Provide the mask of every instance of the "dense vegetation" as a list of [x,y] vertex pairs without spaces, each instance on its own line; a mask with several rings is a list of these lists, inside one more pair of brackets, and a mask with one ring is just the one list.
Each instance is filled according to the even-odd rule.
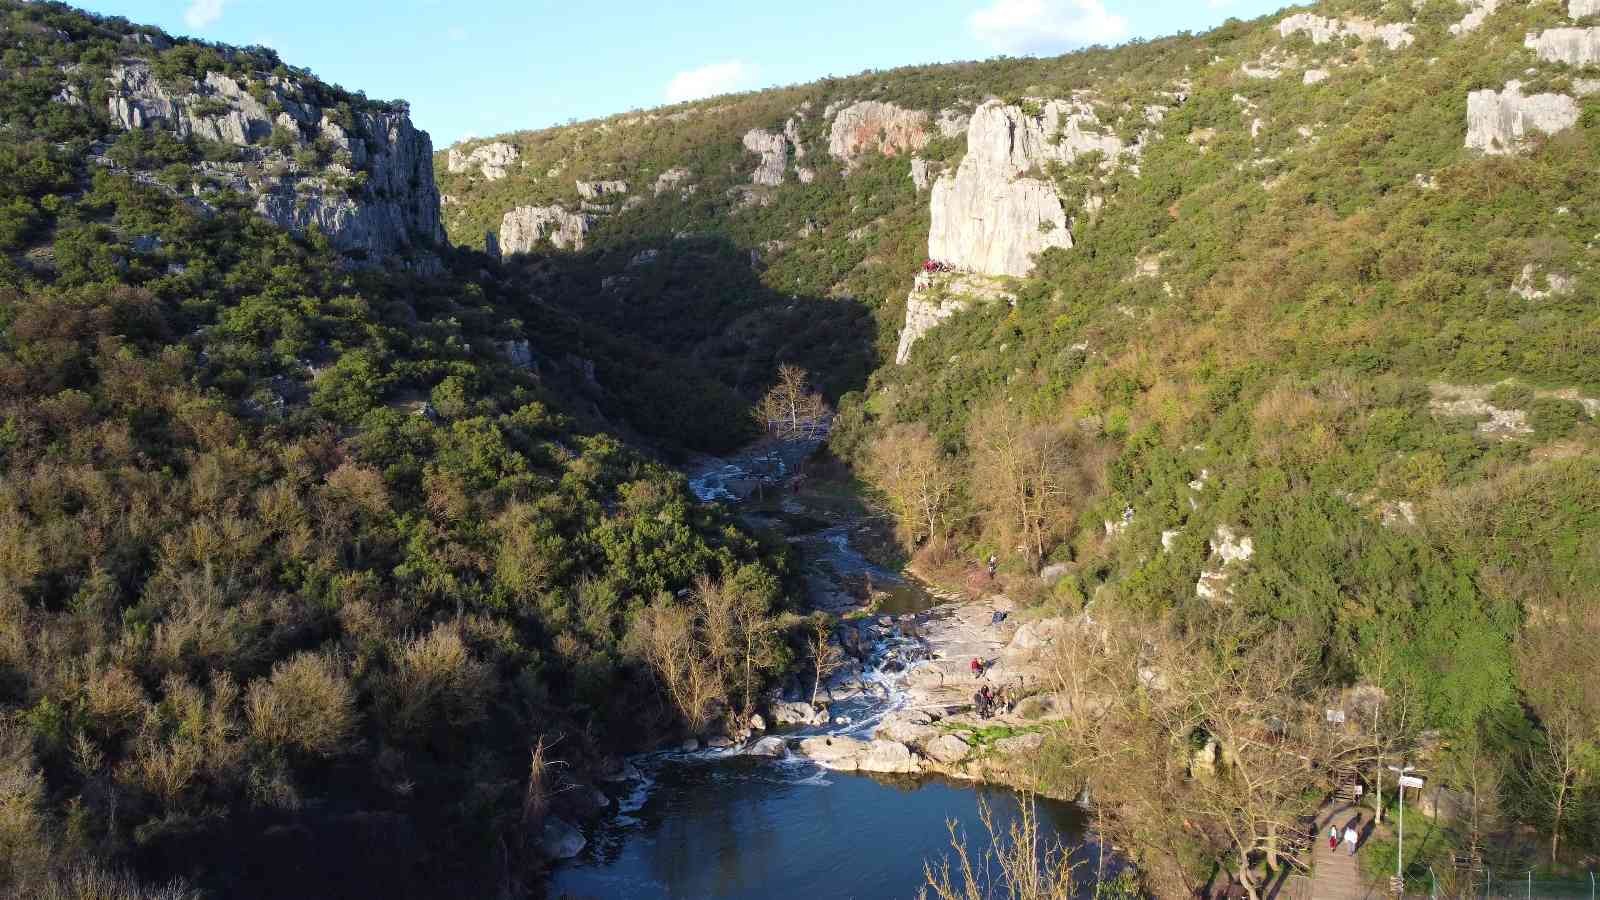
[[[213,149],[157,132],[110,135],[101,79],[117,54],[153,54],[164,79],[227,67],[259,79],[278,64],[269,54],[180,42],[162,51],[131,36],[155,33],[51,4],[1,3],[0,258],[0,895],[118,896],[172,878],[225,896],[316,894],[336,882],[395,897],[513,890],[538,863],[539,815],[578,796],[531,804],[534,790],[679,727],[627,635],[647,606],[661,612],[727,581],[770,644],[787,562],[688,495],[684,480],[659,458],[741,441],[744,401],[691,369],[550,306],[478,254],[448,252],[436,277],[351,266],[316,235],[300,241],[254,216],[252,197],[212,197],[209,212],[186,201],[185,168]],[[95,141],[119,164],[114,171],[87,162]],[[758,679],[782,658],[775,645],[751,672]],[[89,103],[53,100],[71,83]]]
[[[1580,124],[1511,157],[1482,157],[1463,148],[1467,92],[1521,80],[1525,91],[1569,91],[1596,72],[1536,63],[1522,35],[1567,23],[1564,4],[1506,3],[1475,32],[1451,33],[1467,10],[1454,0],[1409,2],[1322,2],[1316,12],[1413,23],[1414,47],[1279,36],[1274,21],[1232,22],[1213,32],[1046,60],[1007,60],[876,73],[508,137],[523,153],[527,170],[496,183],[442,172],[451,234],[472,243],[515,203],[560,201],[575,207],[572,178],[621,177],[646,188],[668,167],[688,167],[702,185],[687,201],[670,196],[604,219],[589,252],[544,264],[620,273],[638,248],[661,247],[673,277],[607,291],[566,281],[551,299],[678,353],[693,354],[728,385],[742,389],[773,360],[805,363],[841,401],[833,448],[876,482],[925,570],[954,574],[968,561],[1000,553],[1010,592],[1050,610],[1106,609],[1203,644],[1227,670],[1269,637],[1306,677],[1287,687],[1307,702],[1351,685],[1376,685],[1387,699],[1380,750],[1431,766],[1438,783],[1472,797],[1474,813],[1412,871],[1473,848],[1506,865],[1532,859],[1518,827],[1540,833],[1545,862],[1573,866],[1600,847],[1600,689],[1585,641],[1600,615],[1600,510],[1593,398],[1600,394],[1600,324],[1594,256],[1600,209],[1591,187],[1600,156],[1600,97],[1580,98]],[[1146,105],[1168,107],[1137,167],[1051,171],[1063,197],[1104,196],[1104,209],[1075,223],[1075,249],[1046,253],[1011,305],[981,306],[934,329],[904,367],[884,366],[927,235],[926,201],[911,190],[906,159],[870,156],[850,172],[827,156],[820,110],[833,101],[873,98],[933,112],[991,97],[1059,97],[1089,89],[1120,135],[1137,134]],[[773,189],[765,205],[740,207],[755,160],[739,143],[748,127],[778,128],[795,115],[816,181]],[[1145,859],[1151,873],[1237,863],[1230,841],[1145,831],[1147,843],[1186,848],[1178,859]],[[1226,603],[1197,596],[1196,575],[1217,566],[1218,525],[1252,538],[1255,556],[1226,570]],[[1093,780],[1105,758],[1064,736],[1052,750],[1061,777]],[[717,259],[686,252],[675,232],[710,233],[735,248]],[[925,158],[959,160],[960,140],[934,139]],[[1264,61],[1284,67],[1282,78],[1250,78],[1241,68]],[[807,327],[761,330],[785,311],[803,312]],[[1487,428],[1485,402],[1528,427]],[[1033,573],[1054,563],[1066,574],[1046,584]],[[1570,278],[1568,290],[1545,291],[1547,274]],[[1220,621],[1245,645],[1214,641]],[[1328,69],[1326,81],[1303,83],[1307,68]],[[748,274],[740,257],[754,250],[762,263]]]

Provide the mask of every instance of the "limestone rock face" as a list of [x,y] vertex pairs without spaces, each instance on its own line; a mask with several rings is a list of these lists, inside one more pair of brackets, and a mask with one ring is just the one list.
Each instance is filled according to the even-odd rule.
[[1576,19],[1594,15],[1600,15],[1600,0],[1570,0],[1569,4],[1568,13],[1571,18]]
[[789,160],[790,150],[790,142],[784,134],[757,129],[752,129],[743,136],[743,144],[748,151],[760,155],[761,161],[751,177],[753,183],[758,185],[777,186],[783,183]]
[[993,100],[975,110],[968,129],[968,153],[954,175],[941,176],[932,189],[929,255],[932,259],[982,274],[1024,276],[1033,269],[1035,255],[1051,247],[1072,248],[1066,212],[1052,184],[1026,174],[1051,162],[1070,163],[1086,153],[1099,152],[1115,162],[1126,149],[1118,137],[1097,132],[1098,120],[1092,108],[1076,101],[1053,100],[1042,104],[1037,116]]
[[1525,39],[1525,47],[1534,51],[1541,61],[1577,66],[1585,66],[1600,63],[1600,27],[1584,28],[1558,28],[1527,35]]
[[861,101],[839,110],[832,122],[829,145],[829,155],[848,164],[854,162],[861,154],[876,151],[888,157],[914,152],[923,148],[928,140],[927,127],[929,116],[925,111],[903,109],[893,104],[876,101]]
[[1411,25],[1400,23],[1380,24],[1364,18],[1335,19],[1322,17],[1309,13],[1300,13],[1284,18],[1279,24],[1280,35],[1286,39],[1298,33],[1307,33],[1313,42],[1319,45],[1353,36],[1364,42],[1381,42],[1391,51],[1412,45],[1415,39],[1410,30]]
[[1449,32],[1454,35],[1460,35],[1470,33],[1480,28],[1486,19],[1498,9],[1501,0],[1460,0],[1461,4],[1469,9],[1461,21],[1450,26]]
[[587,234],[593,224],[593,218],[583,213],[573,213],[559,206],[536,207],[522,206],[507,212],[503,217],[499,237],[501,252],[507,255],[530,252],[545,241],[558,250],[582,250]]
[[983,303],[1001,300],[1013,301],[1013,297],[991,279],[965,274],[937,273],[920,273],[908,298],[905,324],[901,331],[895,362],[901,366],[909,360],[911,351],[917,341],[944,320],[971,307],[975,303]]
[[683,196],[687,199],[689,187],[685,187],[692,177],[692,173],[687,168],[679,167],[673,167],[661,173],[657,178],[654,185],[654,192],[657,197],[673,190],[684,191]]
[[825,768],[843,771],[856,771],[893,774],[909,774],[921,771],[921,761],[902,743],[886,740],[865,741],[848,737],[833,736],[806,738],[800,742],[799,752]]
[[[415,129],[404,109],[363,107],[344,119],[301,98],[311,94],[299,82],[276,75],[257,74],[252,87],[225,73],[208,72],[185,92],[161,84],[145,61],[129,59],[113,66],[108,77],[108,114],[113,126],[125,130],[159,128],[184,137],[227,144],[240,149],[238,162],[197,164],[202,173],[256,198],[256,212],[280,226],[300,233],[316,227],[341,251],[360,251],[379,258],[410,248],[430,248],[445,239],[439,216],[440,198],[433,179],[432,146],[427,134]],[[315,144],[334,150],[334,158],[322,167],[306,169],[293,158],[293,150]],[[276,129],[290,137],[290,150],[265,145]],[[258,93],[283,110],[274,115]],[[262,174],[275,169],[287,174]]]
[[936,124],[942,137],[955,137],[966,132],[970,123],[970,116],[955,108],[947,108],[940,111]]
[[1196,586],[1196,595],[1202,599],[1225,605],[1232,602],[1233,590],[1230,581],[1230,570],[1252,558],[1255,552],[1252,537],[1239,537],[1228,525],[1218,525],[1210,542],[1212,553],[1207,568],[1201,573]]
[[459,147],[450,148],[447,158],[447,170],[452,173],[462,173],[476,169],[489,181],[501,180],[507,176],[509,167],[519,158],[519,152],[515,146],[504,142],[492,142],[478,147],[466,153]]
[[942,173],[942,165],[919,158],[913,158],[910,162],[910,174],[917,192],[921,193],[928,190],[936,176]]
[[621,180],[607,180],[590,182],[581,180],[575,182],[578,193],[586,200],[596,200],[621,195],[625,195],[628,191],[628,186],[626,182]]
[[1489,90],[1473,91],[1468,97],[1466,146],[1493,155],[1513,154],[1522,148],[1526,139],[1535,132],[1552,134],[1574,126],[1578,122],[1579,110],[1576,101],[1571,96],[1549,93],[1523,96],[1520,82],[1512,81],[1500,92]]

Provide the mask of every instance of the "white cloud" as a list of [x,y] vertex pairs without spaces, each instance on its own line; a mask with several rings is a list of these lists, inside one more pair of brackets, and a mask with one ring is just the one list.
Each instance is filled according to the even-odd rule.
[[225,0],[192,0],[184,13],[184,21],[191,29],[203,29],[213,24],[222,17]]
[[750,84],[754,74],[754,67],[737,60],[706,65],[677,73],[666,86],[665,97],[668,103],[677,103],[732,92]]
[[1123,39],[1130,33],[1127,18],[1107,11],[1103,0],[992,0],[989,4],[970,15],[969,24],[975,37],[995,50],[1015,54],[1052,53],[1099,43],[1113,43]]

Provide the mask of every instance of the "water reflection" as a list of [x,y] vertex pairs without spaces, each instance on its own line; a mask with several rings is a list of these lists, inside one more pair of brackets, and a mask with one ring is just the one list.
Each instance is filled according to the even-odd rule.
[[[877,778],[821,771],[802,762],[668,760],[649,766],[656,783],[648,801],[634,815],[635,825],[609,823],[592,835],[589,851],[556,873],[551,886],[552,897],[766,898],[775,897],[903,898],[914,896],[922,882],[924,860],[937,861],[950,851],[946,821],[955,820],[977,848],[988,840],[978,817],[978,798],[987,798],[1002,829],[1018,814],[1013,792],[936,780]],[[1039,801],[1040,830],[1070,845],[1082,840],[1083,816],[1071,805]]]

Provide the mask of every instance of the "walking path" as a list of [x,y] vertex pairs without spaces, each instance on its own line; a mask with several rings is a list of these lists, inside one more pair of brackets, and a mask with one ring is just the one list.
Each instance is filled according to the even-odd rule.
[[[1317,814],[1318,837],[1314,846],[1314,860],[1311,878],[1311,900],[1365,900],[1385,896],[1380,889],[1369,887],[1362,876],[1357,858],[1350,855],[1347,846],[1342,843],[1342,831],[1353,818],[1357,820],[1356,828],[1361,837],[1360,848],[1364,848],[1370,835],[1371,813],[1367,809],[1354,807],[1342,801],[1333,800],[1323,806]],[[1331,825],[1337,826],[1341,833],[1341,844],[1331,851],[1328,845],[1328,830]]]

